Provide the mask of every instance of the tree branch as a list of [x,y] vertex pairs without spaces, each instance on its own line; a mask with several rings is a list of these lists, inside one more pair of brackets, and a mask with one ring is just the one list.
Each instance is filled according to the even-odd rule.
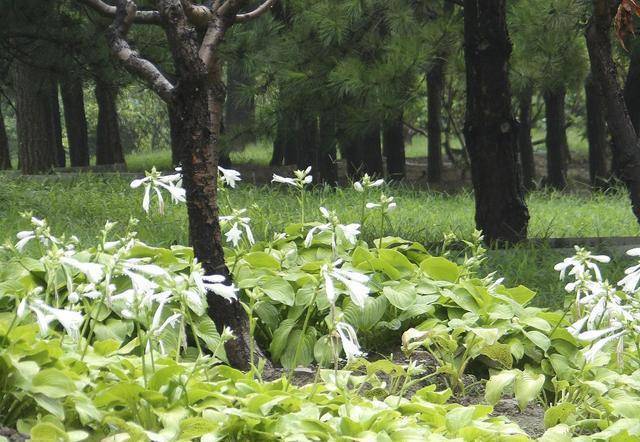
[[205,27],[214,16],[212,9],[204,5],[195,4],[190,0],[179,0],[183,8],[184,12],[190,23],[198,27]]
[[144,80],[164,101],[168,102],[172,101],[174,87],[171,83],[158,69],[154,64],[140,56],[137,51],[132,49],[126,39],[126,35],[134,21],[137,14],[137,7],[134,1],[130,0],[117,0],[114,22],[109,27],[107,31],[107,39],[110,49],[114,54],[123,64],[125,68]]
[[235,21],[240,23],[248,21],[256,18],[268,11],[273,4],[274,4],[276,0],[267,0],[251,12],[240,14],[236,14]]
[[[101,0],[78,0],[76,1],[89,7],[101,15],[108,18],[114,18],[116,14],[116,7],[108,4]],[[158,11],[152,10],[145,10],[143,11],[137,11],[133,21],[136,23],[161,25],[161,17]]]

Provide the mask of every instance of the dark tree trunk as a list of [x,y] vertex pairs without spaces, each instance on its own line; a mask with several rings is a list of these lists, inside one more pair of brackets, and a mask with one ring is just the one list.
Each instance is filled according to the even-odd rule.
[[175,109],[173,105],[167,103],[167,108],[168,118],[170,129],[171,154],[172,158],[172,166],[177,166],[181,163],[182,155],[180,141],[179,136],[180,118]]
[[607,187],[608,176],[607,163],[607,152],[609,143],[605,115],[605,106],[602,94],[598,85],[593,80],[593,76],[589,75],[585,83],[586,106],[587,120],[587,133],[589,148],[589,168],[590,182],[592,186],[603,189]]
[[16,97],[16,125],[18,141],[18,152],[19,166],[23,174],[35,174],[49,171],[55,166],[56,162],[52,132],[51,102],[50,98],[51,88],[49,75],[33,67],[15,60],[14,83]]
[[96,165],[124,164],[125,162],[120,135],[117,108],[117,87],[111,85],[103,81],[98,79],[95,86],[95,94],[98,107],[98,116],[96,140]]
[[635,43],[631,52],[629,67],[623,91],[625,102],[628,110],[629,116],[636,132],[636,133],[640,133],[640,45]]
[[66,159],[64,147],[62,139],[62,130],[60,110],[58,90],[58,84],[57,80],[53,79],[50,82],[50,90],[49,101],[51,120],[51,129],[53,144],[55,149],[56,167],[65,167],[66,163]]
[[310,165],[314,170],[317,168],[317,162],[319,150],[318,125],[317,118],[311,113],[306,113],[299,115],[296,133],[297,161],[295,166],[302,171]]
[[567,160],[565,152],[568,150],[566,131],[565,102],[566,91],[563,87],[556,90],[544,93],[546,125],[547,167],[547,185],[555,189],[561,190],[565,188],[567,184]]
[[402,116],[400,116],[386,123],[383,133],[383,141],[384,151],[386,155],[387,173],[389,180],[394,181],[400,181],[404,179],[406,174],[405,148],[403,128],[403,121]]
[[613,61],[610,41],[611,15],[608,0],[594,0],[594,11],[586,30],[587,45],[594,79],[600,87],[605,105],[607,125],[613,138],[612,151],[614,162],[618,164],[620,177],[627,187],[631,201],[633,213],[640,223],[640,145],[630,117],[628,113],[622,91],[617,82],[616,66]]
[[427,75],[427,101],[428,123],[427,127],[428,143],[427,180],[430,183],[440,182],[442,179],[443,162],[442,157],[442,108],[444,81],[444,74],[445,58],[437,60]]
[[243,146],[254,141],[253,130],[255,115],[255,102],[253,98],[247,99],[242,92],[242,88],[250,85],[253,79],[244,68],[241,61],[235,60],[229,63],[227,67],[227,90],[225,122],[225,129],[231,144],[232,149]]
[[11,169],[11,161],[10,154],[8,137],[6,131],[1,105],[0,106],[0,170],[4,170]]
[[70,163],[72,167],[84,167],[89,166],[89,153],[87,127],[87,123],[84,105],[83,83],[81,78],[72,78],[61,82],[60,86],[64,110],[64,114],[69,150]]
[[272,158],[269,165],[274,166],[293,165],[298,163],[298,153],[297,138],[298,134],[297,123],[291,112],[287,110],[279,110],[277,117],[276,135],[274,139]]
[[319,182],[327,184],[332,186],[336,186],[338,182],[337,155],[337,137],[335,115],[328,113],[324,113],[320,115],[319,126],[319,156],[317,162],[317,174],[319,178]]
[[533,145],[531,136],[532,126],[531,110],[532,104],[532,91],[529,88],[520,95],[518,102],[519,114],[518,145],[522,169],[523,183],[526,189],[530,189],[534,188],[536,175]]
[[476,206],[476,226],[483,231],[487,243],[504,242],[517,242],[526,238],[529,215],[525,204],[517,157],[517,124],[511,112],[511,93],[509,81],[508,63],[511,47],[507,29],[505,0],[464,0],[464,30],[467,95],[465,132],[466,146],[469,151]]

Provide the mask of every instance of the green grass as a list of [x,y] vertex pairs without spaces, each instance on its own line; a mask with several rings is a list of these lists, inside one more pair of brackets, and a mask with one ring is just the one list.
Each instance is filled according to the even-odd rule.
[[[118,221],[122,230],[131,216],[141,220],[138,229],[140,240],[157,245],[186,244],[188,239],[185,206],[169,206],[164,217],[155,214],[147,215],[141,210],[141,192],[129,189],[128,179],[116,176],[104,177],[88,174],[68,179],[53,178],[41,180],[0,178],[0,241],[14,241],[15,233],[28,228],[30,224],[20,216],[21,212],[32,211],[35,216],[47,218],[56,233],[76,234],[84,243],[92,244],[107,220]],[[531,216],[529,236],[537,237],[638,236],[640,230],[631,212],[624,192],[607,194],[565,194],[536,192],[529,196],[528,203]],[[385,235],[393,235],[424,243],[439,242],[446,233],[453,232],[463,238],[470,238],[474,228],[474,207],[472,195],[465,192],[449,195],[404,187],[397,187],[385,191],[396,197],[399,209],[391,214],[391,224],[386,227]],[[496,271],[511,284],[523,284],[540,291],[542,304],[555,305],[561,301],[562,286],[553,270],[553,265],[563,259],[568,252],[540,247],[491,252],[485,267],[486,272]],[[244,185],[230,193],[233,206],[248,208],[256,237],[263,238],[281,230],[290,222],[298,220],[299,212],[297,198],[283,187],[257,187]],[[325,189],[309,193],[307,200],[307,219],[317,219],[320,205],[336,210],[342,222],[359,222],[360,194],[350,189]],[[377,226],[366,222],[362,237],[370,241],[379,234]],[[611,264],[616,278],[621,277],[623,267]]]

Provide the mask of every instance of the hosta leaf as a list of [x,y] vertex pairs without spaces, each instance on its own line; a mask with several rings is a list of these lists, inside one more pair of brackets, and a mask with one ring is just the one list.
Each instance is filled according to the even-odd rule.
[[549,338],[545,335],[538,331],[535,330],[531,331],[524,331],[524,333],[527,337],[530,340],[539,348],[546,352],[550,347],[551,343]]
[[405,281],[392,284],[383,287],[383,294],[391,304],[400,310],[405,310],[415,303],[417,295],[417,293],[414,285]]
[[503,371],[491,376],[491,378],[487,382],[485,390],[485,399],[490,405],[495,405],[503,394],[505,389],[512,385],[518,373],[516,370],[510,370],[506,371]]
[[513,358],[511,353],[510,346],[506,344],[496,343],[495,344],[486,346],[481,349],[480,354],[486,356],[492,361],[496,363],[499,367],[497,368],[507,369],[511,369],[513,364]]
[[561,423],[567,423],[569,417],[576,411],[576,406],[572,403],[568,402],[564,402],[557,405],[549,407],[545,412],[544,417],[544,422],[545,428],[550,428],[555,426]]
[[293,306],[295,301],[295,293],[290,283],[281,278],[273,276],[265,278],[260,286],[261,290],[272,300],[288,306]]
[[221,345],[221,337],[217,330],[216,326],[212,319],[207,316],[201,316],[195,319],[195,331],[197,336],[205,342],[207,348],[212,352],[216,352],[215,356],[219,359],[225,361],[227,360],[224,345]]
[[54,368],[49,368],[42,370],[35,375],[32,380],[32,392],[40,393],[51,398],[62,398],[72,393],[77,389],[73,382],[65,373],[58,369]]
[[333,348],[329,336],[325,335],[318,339],[315,344],[313,349],[313,353],[315,361],[322,367],[328,366],[333,360]]
[[[304,336],[301,329],[296,329],[290,333],[286,348],[281,356],[280,361],[283,367],[288,369],[300,366],[308,366],[314,361],[314,348],[316,341],[314,330],[310,329]],[[296,359],[296,351],[299,347],[298,353]]]
[[376,297],[378,298],[369,297],[365,299],[365,305],[363,309],[352,303],[347,306],[344,310],[343,313],[347,322],[358,329],[366,331],[373,329],[377,325],[384,315],[388,306],[388,300],[383,296]]
[[190,417],[181,421],[180,426],[180,438],[186,440],[191,440],[202,436],[217,430],[219,423],[215,421],[208,420],[201,417]]
[[426,274],[437,280],[443,280],[451,282],[455,282],[461,274],[458,265],[442,257],[430,257],[421,262],[420,267]]
[[572,442],[572,433],[571,428],[567,425],[563,424],[559,424],[549,429],[539,438],[539,442]]
[[275,361],[279,361],[281,356],[284,351],[287,344],[289,335],[296,324],[296,319],[285,319],[275,331],[269,349],[272,357]]
[[267,253],[262,251],[258,251],[249,253],[243,256],[243,259],[250,265],[255,268],[263,268],[276,270],[280,270],[281,267],[279,262],[274,257]]
[[499,293],[504,293],[517,302],[522,305],[526,304],[533,299],[536,295],[536,293],[525,286],[520,285],[513,288],[509,288]]
[[259,301],[254,305],[254,310],[257,315],[262,322],[273,331],[277,328],[280,321],[279,314],[277,308],[268,302],[263,301]]
[[514,386],[514,394],[521,410],[524,410],[528,404],[535,399],[541,391],[545,381],[545,376],[542,374],[535,374],[528,371],[522,371],[516,378]]

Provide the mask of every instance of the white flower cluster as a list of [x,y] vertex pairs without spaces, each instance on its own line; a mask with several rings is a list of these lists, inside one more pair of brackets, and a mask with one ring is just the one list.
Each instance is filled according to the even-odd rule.
[[311,174],[311,165],[304,170],[294,170],[294,178],[284,177],[273,173],[272,182],[286,184],[299,189],[303,189],[306,185],[311,184],[313,180],[313,176]]
[[151,195],[151,190],[155,192],[158,202],[158,209],[160,214],[164,214],[164,201],[161,190],[163,189],[169,192],[172,202],[177,203],[186,201],[185,192],[181,185],[182,180],[180,167],[175,170],[179,173],[163,176],[154,166],[151,171],[146,173],[146,178],[136,179],[131,182],[130,187],[134,189],[144,186],[144,195],[142,205],[144,211],[149,214]]

